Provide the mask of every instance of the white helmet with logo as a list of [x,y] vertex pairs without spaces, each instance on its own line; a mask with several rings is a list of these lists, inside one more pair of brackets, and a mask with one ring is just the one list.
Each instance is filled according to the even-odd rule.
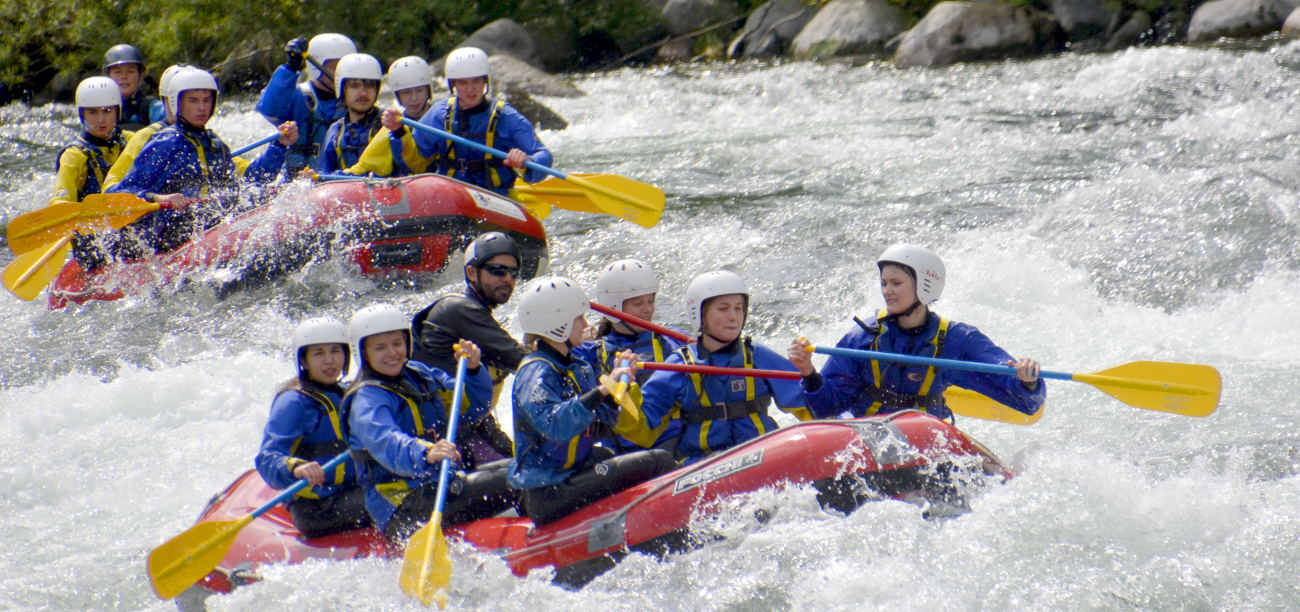
[[388,73],[388,82],[390,89],[396,92],[421,86],[432,87],[433,81],[430,66],[424,59],[416,56],[407,56],[394,61],[390,66]]
[[748,290],[740,276],[730,271],[719,270],[703,273],[691,281],[686,293],[686,307],[691,316],[695,330],[702,330],[702,311],[704,302],[711,298],[727,295],[739,294],[744,296],[746,310],[749,302],[749,295]]
[[346,80],[353,79],[376,81],[376,88],[383,77],[383,71],[381,63],[371,55],[358,53],[346,55],[340,59],[336,67],[334,79],[336,94],[342,100]]
[[120,113],[122,99],[121,92],[116,82],[105,76],[93,76],[85,79],[79,83],[75,93],[75,102],[78,109],[91,108],[98,108],[112,106],[118,107]]
[[361,309],[354,313],[350,319],[347,328],[348,336],[357,351],[359,363],[365,364],[364,342],[365,338],[377,334],[393,331],[401,331],[406,332],[408,357],[411,351],[410,318],[397,307],[390,304],[375,304]]
[[927,306],[941,298],[946,278],[946,272],[944,264],[937,254],[924,247],[907,244],[897,244],[889,247],[878,257],[878,269],[887,263],[897,263],[909,271],[915,282],[918,301]]
[[216,102],[220,89],[215,78],[208,72],[201,69],[191,67],[177,72],[171,79],[169,83],[172,91],[163,93],[174,114],[179,115],[180,111],[179,101],[183,96],[184,92],[194,90],[211,90],[214,94],[213,104],[215,109]]
[[585,313],[589,308],[589,299],[585,291],[572,280],[562,277],[538,277],[525,286],[518,307],[518,317],[521,328],[524,332],[538,335],[559,342],[567,342],[575,319]]
[[656,294],[659,290],[659,280],[657,274],[647,265],[636,259],[625,259],[611,263],[602,271],[595,284],[595,301],[599,304],[615,310],[621,310],[624,300],[648,294]]
[[[325,62],[332,60],[338,60],[347,55],[357,52],[357,48],[351,39],[341,34],[333,33],[315,35],[308,43],[308,54],[323,66]],[[310,60],[307,65],[310,80],[315,80],[321,76],[321,72]]]
[[451,87],[450,80],[457,79],[480,77],[490,78],[490,66],[487,54],[481,49],[473,47],[463,47],[452,51],[445,60],[444,75],[448,82],[449,90]]
[[306,320],[299,324],[293,333],[292,342],[296,362],[300,376],[306,376],[305,349],[310,346],[320,344],[341,344],[345,352],[343,372],[347,372],[349,364],[349,338],[346,326],[342,323],[329,317],[321,317]]

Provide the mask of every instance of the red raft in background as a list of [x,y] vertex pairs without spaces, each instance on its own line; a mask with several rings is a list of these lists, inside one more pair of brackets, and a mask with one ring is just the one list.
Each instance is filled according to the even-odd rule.
[[546,234],[539,220],[520,204],[486,190],[441,175],[427,174],[393,179],[360,179],[317,184],[301,198],[282,197],[220,224],[178,249],[140,261],[117,262],[86,272],[75,259],[67,263],[49,289],[49,308],[57,309],[94,300],[114,300],[169,284],[178,286],[190,281],[214,279],[219,296],[268,283],[314,260],[326,259],[342,248],[364,275],[434,275],[445,267],[451,255],[464,249],[472,238],[487,231],[504,231],[518,242],[523,252],[522,273],[525,280],[545,270],[548,256]]
[[[919,503],[930,517],[965,512],[967,495],[981,483],[1009,478],[1012,472],[990,452],[951,424],[914,410],[878,417],[840,421],[816,421],[791,425],[591,504],[558,521],[537,528],[526,517],[496,517],[448,528],[446,534],[501,556],[515,574],[523,576],[533,569],[555,567],[555,582],[579,588],[632,551],[660,556],[690,550],[711,539],[689,531],[693,519],[723,513],[728,498],[766,488],[813,485],[823,507],[848,514],[868,500],[892,498]],[[251,521],[241,532],[218,567],[176,599],[182,609],[201,609],[204,598],[258,580],[257,567],[265,563],[296,563],[313,558],[350,559],[369,556],[400,556],[400,551],[389,551],[381,534],[370,528],[314,539],[302,539],[282,505]],[[239,520],[277,495],[254,471],[248,471],[209,503],[197,522]],[[765,521],[765,511],[758,511],[758,520]]]

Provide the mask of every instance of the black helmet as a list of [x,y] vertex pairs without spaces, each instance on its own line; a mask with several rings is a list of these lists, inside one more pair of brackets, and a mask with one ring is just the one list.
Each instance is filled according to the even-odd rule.
[[518,264],[522,264],[521,252],[515,241],[503,232],[493,231],[477,236],[465,250],[465,265],[478,268],[497,255],[508,254],[514,256]]
[[112,67],[118,65],[130,63],[135,63],[141,65],[141,72],[143,72],[144,66],[144,60],[142,55],[138,49],[129,44],[119,44],[112,47],[105,53],[104,60],[104,70],[106,71]]

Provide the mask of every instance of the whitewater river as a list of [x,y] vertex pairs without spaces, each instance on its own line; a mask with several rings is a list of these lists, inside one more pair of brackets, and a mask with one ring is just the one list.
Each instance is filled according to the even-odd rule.
[[[565,211],[547,219],[553,270],[591,286],[601,264],[632,255],[651,262],[663,276],[659,320],[683,325],[682,295],[693,274],[722,266],[743,274],[754,294],[749,333],[778,348],[800,333],[828,345],[881,305],[873,260],[886,245],[904,240],[931,246],[946,259],[950,279],[938,312],[976,325],[1014,354],[1036,357],[1048,369],[1088,373],[1139,359],[1212,364],[1223,374],[1223,402],[1214,416],[1198,419],[1132,408],[1080,383],[1051,382],[1046,416],[1031,428],[965,419],[958,424],[1022,471],[1018,477],[975,498],[971,514],[933,523],[905,502],[877,502],[844,519],[819,510],[810,490],[767,493],[750,502],[780,509],[762,530],[740,519],[707,526],[735,537],[667,563],[633,557],[578,593],[552,586],[544,572],[517,579],[493,556],[458,549],[454,557],[454,607],[499,610],[1029,609],[1294,609],[1300,599],[1300,306],[1300,42],[1250,49],[1165,48],[907,72],[882,64],[749,64],[628,70],[577,79],[587,98],[545,100],[574,124],[567,131],[542,134],[564,170],[617,173],[658,185],[668,193],[668,212],[653,230]],[[168,609],[152,595],[143,569],[147,551],[190,525],[207,499],[252,465],[273,387],[293,372],[285,345],[292,326],[308,314],[346,316],[362,305],[388,299],[412,311],[428,302],[428,290],[356,277],[343,262],[324,262],[272,286],[220,301],[202,288],[51,313],[42,304],[0,299],[0,609]],[[269,569],[262,584],[209,602],[213,609],[412,609],[397,585],[398,561],[363,560]],[[44,204],[57,146],[74,134],[68,106],[0,108],[0,217]],[[268,127],[243,99],[223,105],[214,127],[235,147],[266,134]]]

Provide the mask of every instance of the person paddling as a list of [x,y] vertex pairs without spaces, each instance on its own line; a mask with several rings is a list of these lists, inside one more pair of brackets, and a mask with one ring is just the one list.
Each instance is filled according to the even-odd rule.
[[[316,34],[309,42],[306,38],[295,38],[285,45],[286,62],[278,67],[261,93],[255,109],[274,126],[279,126],[288,121],[294,121],[298,127],[298,140],[291,146],[284,168],[287,178],[295,178],[302,169],[315,167],[325,145],[325,138],[328,127],[346,114],[346,109],[337,94],[332,74],[342,57],[359,51],[353,41],[341,33]],[[305,68],[308,74],[308,82],[299,84],[299,74]],[[316,64],[323,66],[326,71],[321,71]],[[315,62],[307,61],[308,54]]]
[[[420,155],[409,130],[405,132],[405,136],[395,134],[387,128],[382,128],[373,137],[358,161],[342,173],[356,176],[395,177],[424,173],[433,161]],[[426,61],[416,56],[409,56],[398,59],[391,64],[387,76],[389,88],[393,90],[403,117],[418,121],[432,106],[432,79],[430,67]]]
[[175,124],[175,110],[170,107],[168,101],[172,79],[181,71],[194,68],[185,64],[177,64],[169,67],[164,71],[159,81],[159,91],[163,98],[163,104],[165,111],[165,117],[139,129],[128,139],[126,145],[106,175],[104,183],[104,191],[118,184],[129,171],[134,164],[135,159],[146,144],[158,133],[170,125]]
[[820,372],[812,365],[808,339],[793,340],[786,355],[804,377],[802,385],[809,409],[819,418],[829,418],[848,412],[858,418],[916,408],[943,419],[954,418],[944,402],[943,393],[951,384],[977,392],[1031,416],[1042,407],[1046,394],[1046,383],[1039,378],[1039,363],[1029,358],[1015,359],[974,327],[939,316],[929,308],[942,296],[947,270],[939,256],[928,248],[900,243],[887,248],[877,260],[885,306],[871,322],[860,324],[838,341],[838,347],[1013,366],[1017,369],[1015,377],[923,366],[917,366],[836,356],[830,357]]
[[329,126],[325,137],[324,146],[316,166],[317,171],[324,174],[332,174],[355,165],[374,136],[381,128],[376,104],[383,72],[380,62],[368,54],[353,53],[345,56],[339,60],[335,74],[336,95],[346,109],[346,114]]
[[[642,361],[664,362],[683,343],[658,333],[640,328],[607,315],[596,327],[588,328],[594,338],[573,349],[574,355],[593,365],[599,373],[609,374],[618,367],[617,356],[620,351],[631,351]],[[602,271],[596,281],[594,302],[653,323],[660,284],[659,277],[649,265],[635,259],[626,259],[613,262]],[[680,432],[680,425],[675,414],[663,422],[655,435],[653,447],[674,451]],[[619,453],[639,450],[642,446],[621,437],[616,440]],[[647,370],[638,370],[638,383],[644,384],[653,372]]]
[[[710,375],[659,370],[642,386],[643,408],[648,428],[655,429],[672,417],[674,406],[680,405],[680,431],[676,454],[690,463],[711,453],[727,449],[778,428],[768,411],[772,403],[801,420],[809,420],[798,381],[782,379]],[[794,371],[795,367],[778,353],[742,334],[750,306],[749,291],[739,275],[728,271],[714,271],[699,275],[687,286],[686,307],[699,334],[697,342],[683,346],[668,358],[668,362],[740,368]]]
[[326,474],[321,466],[348,448],[341,408],[344,390],[339,382],[349,369],[349,349],[346,328],[342,323],[328,318],[315,318],[303,322],[294,331],[292,342],[298,374],[279,388],[272,405],[260,448],[254,462],[258,473],[268,485],[277,490],[284,489],[305,478],[310,486],[299,491],[287,506],[296,527],[305,537],[317,537],[368,526],[371,521],[365,505],[365,493],[358,484],[355,464],[349,459]]
[[[461,455],[456,446],[445,439],[449,413],[440,396],[454,388],[455,379],[446,372],[409,359],[411,344],[409,318],[395,306],[383,304],[362,308],[351,317],[347,330],[357,352],[360,372],[344,398],[343,408],[348,426],[348,444],[358,465],[358,479],[365,488],[366,506],[376,526],[393,544],[405,541],[428,519],[436,504],[439,464],[444,458],[459,462]],[[444,510],[444,523],[449,525],[493,516],[512,506],[517,496],[506,482],[506,461],[499,461],[474,471],[458,473]],[[491,379],[481,366],[481,352],[471,341],[461,339],[455,351],[456,358],[467,358],[466,406],[454,407],[464,413],[461,419],[469,425],[487,415],[491,398]]]
[[[539,525],[552,522],[583,506],[675,468],[673,454],[657,448],[619,455],[605,442],[614,434],[637,437],[646,425],[611,397],[616,382],[626,376],[635,388],[637,355],[627,350],[616,356],[622,364],[599,382],[591,364],[574,356],[571,349],[582,341],[589,301],[584,291],[571,280],[561,277],[541,277],[530,282],[523,290],[518,312],[519,325],[525,334],[525,343],[535,350],[521,363],[512,388],[513,418],[517,452],[509,467],[509,484],[523,491],[524,507],[529,518]],[[629,389],[628,398],[635,404],[636,389]]]
[[297,125],[292,122],[281,123],[279,140],[271,143],[252,163],[231,156],[229,147],[206,125],[216,112],[219,90],[215,77],[206,71],[195,69],[180,71],[172,80],[169,104],[176,112],[177,122],[161,131],[144,146],[130,171],[110,192],[130,193],[146,201],[160,204],[162,209],[149,213],[122,231],[142,244],[141,253],[169,251],[192,239],[195,234],[220,222],[226,213],[235,209],[239,196],[238,183],[262,185],[275,180],[284,161],[287,147],[298,139]]
[[[452,51],[446,59],[444,72],[452,97],[437,104],[420,119],[420,123],[508,152],[506,159],[499,159],[472,148],[420,131],[413,135],[420,155],[429,160],[437,160],[439,173],[506,195],[516,180],[515,171],[523,168],[525,160],[549,167],[552,162],[552,154],[537,137],[530,122],[520,113],[501,99],[490,95],[490,68],[487,54],[479,48],[466,47]],[[382,120],[384,127],[403,138],[407,129],[401,122],[403,113],[395,107],[385,110]],[[536,182],[546,177],[543,173],[530,169],[523,175],[527,182]]]

